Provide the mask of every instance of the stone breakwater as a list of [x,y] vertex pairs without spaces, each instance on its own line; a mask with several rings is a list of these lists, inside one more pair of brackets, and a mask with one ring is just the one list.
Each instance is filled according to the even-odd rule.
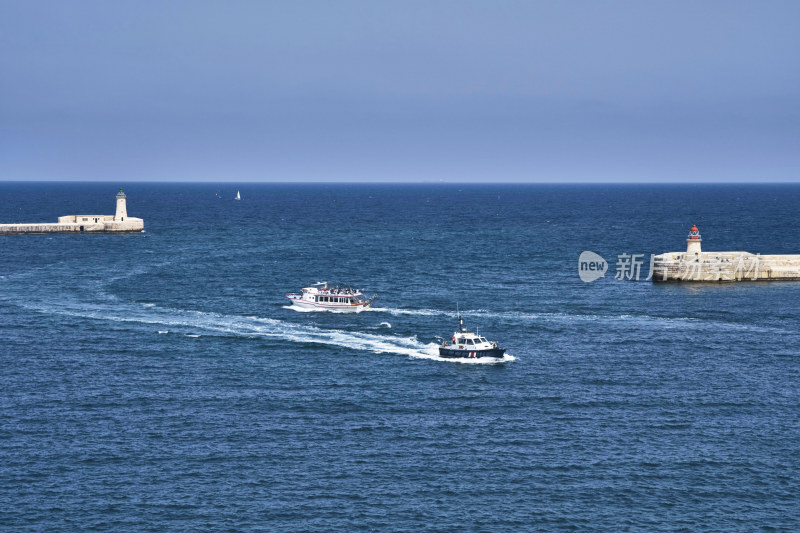
[[59,217],[58,223],[28,223],[0,224],[0,235],[40,234],[57,233],[127,233],[140,232],[144,230],[143,219],[127,216],[126,196],[121,188],[116,196],[116,215],[70,215]]
[[134,233],[143,231],[143,220],[132,218],[123,222],[81,223],[32,223],[0,224],[0,235],[42,234],[55,233]]
[[695,253],[673,252],[654,256],[653,271],[653,282],[671,281],[716,282],[758,281],[800,281],[800,255],[764,255],[745,252],[703,252]]

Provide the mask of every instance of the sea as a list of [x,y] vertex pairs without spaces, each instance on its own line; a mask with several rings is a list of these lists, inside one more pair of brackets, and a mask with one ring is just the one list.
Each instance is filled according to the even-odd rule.
[[[116,190],[124,188],[129,216],[144,218],[145,233],[0,236],[0,531],[343,531],[484,532],[555,531],[800,531],[800,282],[654,283],[649,280],[651,254],[685,250],[689,227],[698,225],[705,250],[800,253],[800,185],[487,184],[22,183],[0,182],[0,222],[52,222],[66,214],[114,214]],[[378,298],[371,309],[357,314],[297,311],[284,296],[319,281],[361,288]],[[456,330],[459,312],[466,327],[508,349],[505,358],[441,359],[436,348]],[[607,270],[591,283],[581,280],[578,258],[588,250],[605,259]]]

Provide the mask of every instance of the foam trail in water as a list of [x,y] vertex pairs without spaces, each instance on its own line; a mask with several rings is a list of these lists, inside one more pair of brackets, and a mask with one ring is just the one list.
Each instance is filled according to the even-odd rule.
[[[657,325],[663,328],[682,328],[691,327],[696,330],[706,328],[715,330],[726,329],[737,331],[744,330],[758,332],[782,332],[786,334],[797,334],[779,327],[760,326],[751,324],[735,323],[705,318],[683,317],[663,317],[647,315],[631,315],[627,314],[613,315],[606,315],[598,313],[531,312],[513,311],[503,311],[495,312],[482,309],[460,311],[461,315],[471,322],[482,318],[503,320],[514,323],[577,323],[604,323],[610,326],[617,326],[628,327],[632,324],[640,324],[646,326],[650,324]],[[408,315],[415,316],[445,316],[455,318],[458,314],[453,311],[426,309],[371,308],[365,311],[383,312],[398,316]]]
[[455,313],[452,313],[445,311],[429,309],[408,309],[386,308],[381,308],[374,307],[364,310],[371,312],[385,312],[397,316],[409,315],[416,316],[431,316],[442,315],[446,316],[450,315],[455,316]]
[[[328,345],[377,353],[392,353],[405,355],[409,357],[473,364],[482,364],[503,362],[493,358],[471,359],[447,359],[438,357],[438,343],[422,343],[414,337],[402,337],[333,329],[325,329],[305,324],[297,324],[275,319],[250,316],[246,317],[159,307],[153,303],[131,304],[109,303],[103,294],[103,285],[90,278],[88,291],[76,290],[74,296],[63,295],[59,299],[54,292],[47,290],[33,292],[20,288],[16,297],[9,293],[0,294],[0,299],[11,300],[16,305],[47,314],[54,314],[125,323],[149,324],[159,326],[156,331],[173,331],[182,329],[187,337],[197,335],[197,330],[235,336],[277,339],[283,341]],[[82,301],[85,296],[98,296],[99,290],[102,301]],[[128,271],[125,275],[105,277],[105,281],[121,279],[132,274]],[[148,271],[141,265],[134,270],[138,273]],[[156,268],[162,265],[149,265]]]
[[[252,316],[239,316],[175,309],[126,305],[122,306],[112,306],[105,304],[89,304],[71,301],[41,303],[25,302],[24,307],[51,314],[57,314],[126,323],[137,323],[183,328],[194,331],[199,329],[227,335],[257,338],[267,338],[298,343],[322,344],[382,354],[389,353],[405,355],[409,357],[472,364],[487,364],[515,360],[511,358],[500,360],[492,358],[468,359],[448,359],[439,357],[437,343],[422,343],[414,337],[399,337],[333,329],[326,329],[303,324],[295,324],[275,319]],[[184,333],[185,337],[196,338],[201,336],[195,333]]]
[[[731,322],[710,318],[680,317],[663,317],[647,315],[606,315],[598,313],[538,312],[510,311],[491,311],[484,309],[462,310],[470,325],[483,318],[488,319],[502,320],[512,323],[531,323],[541,325],[555,324],[559,327],[564,324],[587,323],[596,323],[613,327],[628,328],[632,325],[655,326],[664,329],[670,329],[690,327],[697,332],[706,329],[715,331],[721,329],[736,331],[746,331],[798,335],[796,331],[776,326],[763,326],[750,323]],[[102,288],[103,284],[169,266],[173,261],[163,261],[158,263],[137,266],[122,273],[115,272],[104,277],[99,288],[96,283],[89,291],[109,300],[117,300],[116,296],[106,294]],[[388,313],[397,316],[433,316],[456,317],[456,312],[452,310],[428,309],[410,309],[379,307],[361,310],[363,311]],[[60,271],[65,261],[34,268],[12,275],[6,275],[3,284],[39,274],[43,271],[51,270]],[[299,312],[331,312],[322,310],[308,309],[288,305],[282,307]],[[26,289],[24,298],[28,299],[33,295]],[[0,299],[7,295],[0,291]]]

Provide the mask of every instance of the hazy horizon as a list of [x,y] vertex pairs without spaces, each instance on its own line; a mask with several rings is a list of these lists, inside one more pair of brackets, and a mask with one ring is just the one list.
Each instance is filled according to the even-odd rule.
[[0,180],[0,183],[16,184],[34,183],[49,184],[107,184],[118,187],[133,184],[171,184],[224,185],[232,187],[251,185],[402,185],[536,185],[659,185],[667,186],[698,185],[722,186],[727,185],[751,185],[755,186],[782,185],[800,185],[800,181],[656,181],[495,181],[421,181],[393,181],[389,180],[373,181],[355,181],[337,180],[312,181],[296,180],[292,181],[270,180],[253,180],[249,181],[235,180],[222,181],[210,180],[155,180],[151,179],[129,180],[116,180],[104,178],[95,180],[43,179],[13,180]]
[[800,177],[800,69],[793,68],[800,45],[800,4],[791,2],[569,2],[361,2],[269,4],[254,2],[109,3],[95,0],[67,3],[2,1],[0,63],[5,77],[0,87],[0,181],[232,182],[593,183],[797,182]]

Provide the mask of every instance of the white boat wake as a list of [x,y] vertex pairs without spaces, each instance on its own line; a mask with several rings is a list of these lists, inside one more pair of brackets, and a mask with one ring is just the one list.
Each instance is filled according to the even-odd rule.
[[[724,329],[728,330],[770,333],[797,334],[782,328],[762,326],[746,323],[734,323],[708,318],[682,317],[665,317],[646,315],[632,315],[628,314],[610,315],[598,313],[538,312],[508,311],[490,311],[485,309],[461,310],[461,315],[477,318],[498,319],[514,323],[527,322],[562,325],[566,323],[597,323],[628,328],[633,322],[644,326],[652,324],[664,329],[682,329],[690,327],[696,330],[708,329],[715,330]],[[457,316],[457,311],[429,309],[410,309],[381,307],[366,309],[365,312],[377,312],[388,313],[395,316],[444,316],[452,318]]]
[[126,305],[90,304],[72,301],[60,301],[57,305],[32,302],[20,303],[24,307],[48,314],[55,314],[123,323],[144,324],[171,328],[156,330],[160,333],[185,328],[184,337],[199,338],[198,329],[224,336],[235,336],[258,339],[273,339],[302,344],[306,343],[333,346],[381,354],[399,354],[413,358],[472,364],[492,364],[516,360],[512,355],[499,359],[494,358],[460,359],[443,358],[438,355],[438,343],[422,343],[415,337],[403,337],[325,328],[254,316],[239,316],[159,307],[151,304]]
[[[516,360],[512,355],[501,359],[493,358],[461,359],[443,358],[438,355],[438,343],[422,343],[415,337],[404,337],[320,327],[263,317],[231,315],[161,307],[151,302],[141,303],[120,303],[118,297],[107,294],[104,288],[108,283],[147,272],[148,268],[145,264],[129,270],[123,274],[86,279],[82,290],[76,286],[74,296],[57,292],[59,280],[54,278],[51,283],[38,286],[43,290],[31,292],[24,279],[45,269],[60,269],[60,263],[5,277],[3,284],[19,281],[22,285],[15,290],[0,292],[0,299],[21,307],[48,315],[58,315],[136,325],[151,325],[158,334],[176,333],[192,339],[213,336],[232,336],[257,339],[273,339],[301,344],[319,344],[381,354],[387,353],[404,355],[414,358],[470,364],[492,364]],[[301,312],[316,311],[312,309],[300,309],[290,305],[284,307]],[[387,321],[380,326],[392,328]],[[149,266],[157,268],[169,262]]]

